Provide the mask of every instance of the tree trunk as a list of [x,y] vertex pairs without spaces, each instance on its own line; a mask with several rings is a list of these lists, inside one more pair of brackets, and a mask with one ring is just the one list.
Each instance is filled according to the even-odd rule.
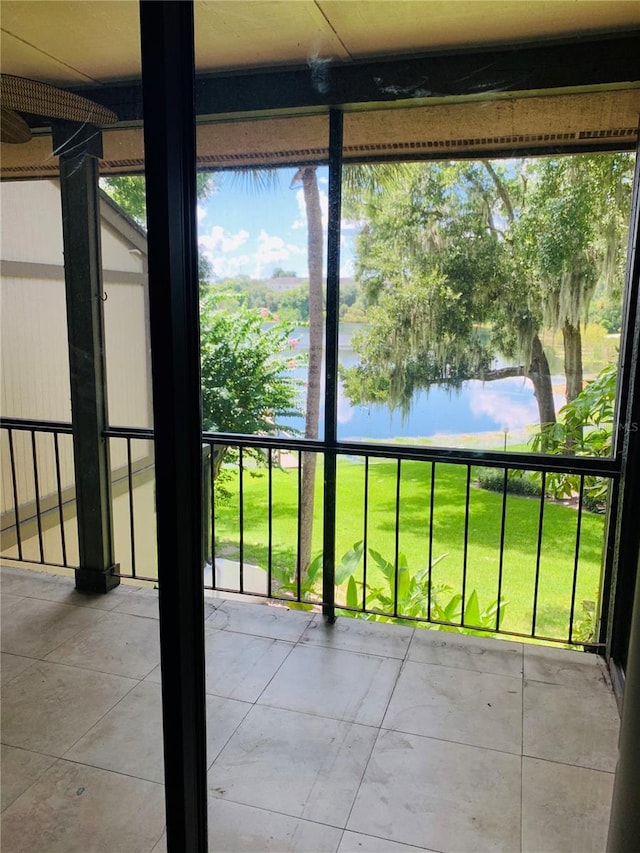
[[[318,439],[318,433],[323,347],[323,232],[320,199],[315,166],[309,166],[302,169],[302,181],[307,222],[309,286],[309,347],[305,425],[305,438]],[[301,463],[303,467],[301,491],[299,563],[301,574],[305,573],[310,562],[313,526],[315,481],[317,453],[303,453]]]
[[583,389],[583,374],[582,351],[581,332],[579,326],[575,326],[566,321],[563,328],[564,354],[564,366],[566,381],[566,399],[568,403],[575,399]]
[[535,334],[532,341],[531,361],[528,373],[528,377],[532,382],[539,412],[539,419],[541,430],[545,425],[556,423],[556,417],[549,363],[543,349],[539,336]]

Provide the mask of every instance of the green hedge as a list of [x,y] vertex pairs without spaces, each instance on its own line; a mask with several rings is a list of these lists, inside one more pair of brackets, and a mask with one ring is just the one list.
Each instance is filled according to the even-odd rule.
[[[540,485],[530,478],[527,473],[515,472],[510,472],[507,481],[507,492],[513,494],[536,497],[540,497]],[[488,490],[502,493],[504,485],[504,470],[495,468],[483,468],[478,470],[477,479],[479,487]]]

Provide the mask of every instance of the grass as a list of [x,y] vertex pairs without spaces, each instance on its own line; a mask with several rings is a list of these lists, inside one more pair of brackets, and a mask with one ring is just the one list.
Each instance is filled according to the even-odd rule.
[[[433,582],[447,584],[456,592],[462,592],[464,564],[467,570],[466,595],[476,589],[482,610],[497,598],[501,528],[502,495],[475,488],[472,469],[466,556],[464,551],[466,467],[438,462],[435,467],[432,556],[448,555],[433,568]],[[543,535],[540,553],[536,634],[560,638],[568,635],[575,553],[577,511],[546,500],[544,507]],[[531,631],[537,562],[537,546],[540,499],[508,495],[502,568],[502,595],[507,603],[502,629],[526,633]],[[428,565],[431,479],[432,463],[404,461],[401,466],[398,524],[398,551],[404,553],[412,573]],[[367,544],[391,562],[395,562],[397,462],[387,460],[369,461]],[[337,466],[336,551],[338,558],[365,536],[364,499],[365,466],[362,462],[340,459]],[[294,572],[297,530],[297,469],[273,471],[273,565]],[[266,472],[246,472],[243,485],[244,561],[267,567],[268,551],[268,484]],[[595,600],[599,586],[604,521],[603,516],[583,512],[576,594],[576,617],[580,617],[582,600]],[[231,500],[216,507],[216,553],[233,559],[239,553],[239,502],[237,476],[230,481]],[[317,473],[313,555],[322,550],[322,469],[319,461]],[[371,559],[367,568],[367,584],[382,586],[386,581]]]

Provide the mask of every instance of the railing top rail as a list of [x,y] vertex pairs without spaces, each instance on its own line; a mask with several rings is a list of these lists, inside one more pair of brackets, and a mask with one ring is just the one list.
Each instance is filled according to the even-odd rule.
[[[330,451],[343,455],[359,457],[401,459],[498,468],[502,469],[581,474],[587,476],[599,476],[615,480],[620,477],[620,460],[613,457],[606,458],[578,456],[572,457],[523,452],[463,449],[429,446],[414,446],[376,442],[338,441],[330,445],[325,442],[292,436],[246,435],[231,433],[203,432],[202,439],[205,444],[249,448],[320,453]],[[72,424],[64,422],[43,421],[15,418],[1,418],[0,427],[9,429],[72,434]],[[149,428],[110,426],[105,431],[106,437],[145,440],[154,440],[154,430]]]
[[319,452],[332,451],[340,455],[425,461],[477,466],[565,473],[573,473],[617,479],[620,474],[620,463],[615,458],[583,457],[571,457],[522,452],[474,450],[428,446],[411,446],[399,444],[339,441],[330,445],[324,442],[289,437],[257,436],[205,432],[202,437],[205,443],[263,449]]
[[72,434],[72,424],[69,422],[50,421],[3,417],[0,420],[0,428],[6,429],[66,434]]

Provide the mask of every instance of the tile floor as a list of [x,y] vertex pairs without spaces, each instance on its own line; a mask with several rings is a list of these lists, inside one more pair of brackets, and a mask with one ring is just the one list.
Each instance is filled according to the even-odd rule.
[[[425,850],[443,853],[600,853],[604,850],[617,747],[618,714],[602,663],[594,656],[515,643],[343,619],[331,628],[317,615],[264,604],[208,599],[206,604],[207,694],[210,850],[222,852],[397,853]],[[2,569],[2,849],[18,853],[165,853],[157,593],[123,585],[102,598],[75,594],[70,578],[16,569]]]

